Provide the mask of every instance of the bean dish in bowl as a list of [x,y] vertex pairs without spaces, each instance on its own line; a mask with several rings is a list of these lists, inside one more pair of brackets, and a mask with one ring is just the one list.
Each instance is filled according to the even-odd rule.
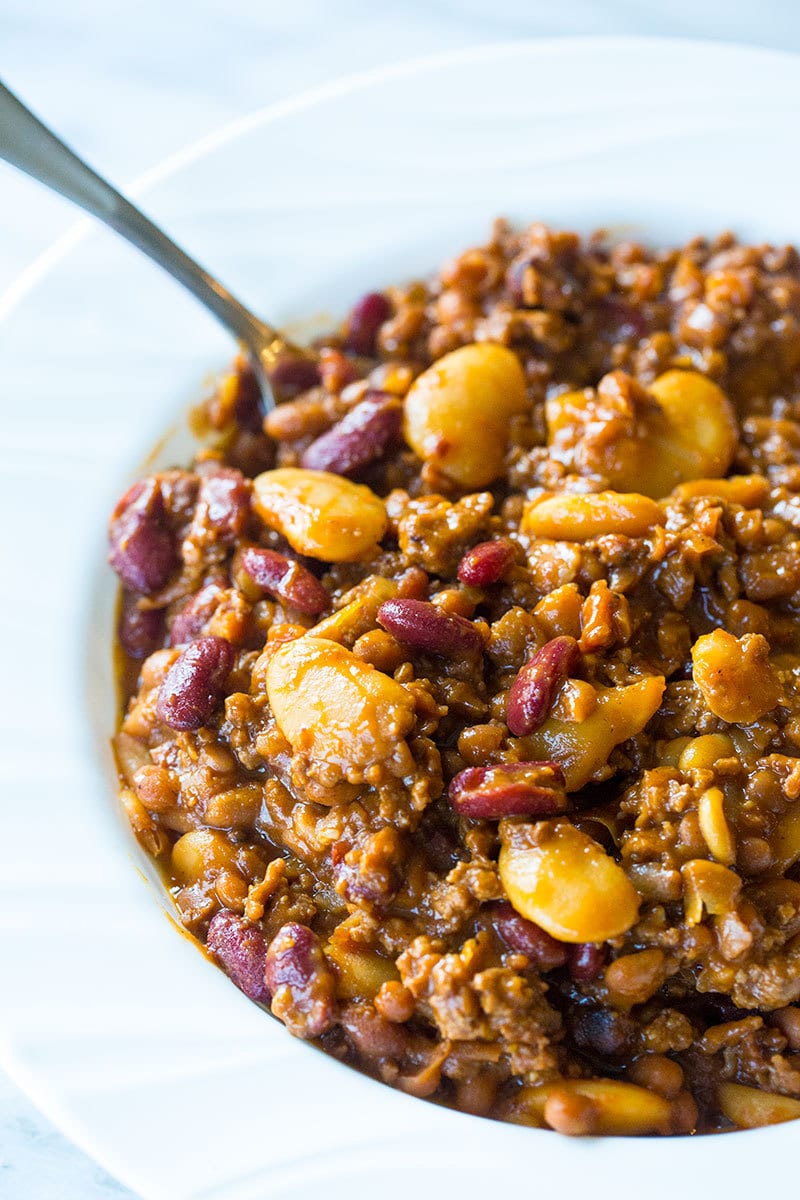
[[203,408],[215,439],[190,466],[148,475],[127,491],[111,515],[109,560],[123,583],[117,646],[126,707],[115,742],[124,806],[137,837],[162,866],[182,921],[238,986],[298,1035],[392,1086],[472,1113],[573,1134],[680,1134],[754,1127],[800,1117],[800,366],[800,257],[792,247],[742,246],[730,234],[664,251],[498,222],[486,247],[466,251],[429,280],[363,296],[341,332],[320,342],[319,364],[286,363],[275,383],[283,401],[263,420],[255,378],[240,362]]

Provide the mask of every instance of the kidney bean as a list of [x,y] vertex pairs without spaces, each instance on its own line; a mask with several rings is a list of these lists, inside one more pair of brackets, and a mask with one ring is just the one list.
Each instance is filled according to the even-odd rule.
[[272,997],[272,1013],[282,1020],[292,1034],[305,1038],[318,1037],[332,1025],[334,1020],[336,980],[324,954],[320,940],[307,926],[294,922],[283,925],[267,949],[264,979]]
[[167,515],[163,497],[157,480],[149,479],[134,485],[116,505],[109,527],[109,563],[127,588],[140,594],[151,595],[164,587],[178,562],[174,542],[167,521]]
[[571,977],[577,982],[589,982],[595,979],[601,972],[607,959],[607,948],[604,944],[600,945],[592,943],[583,943],[570,946],[568,966]]
[[130,592],[124,591],[118,624],[118,638],[123,649],[128,656],[137,660],[144,660],[163,643],[165,619],[163,609],[140,609],[135,595]]
[[213,471],[201,478],[196,517],[214,530],[218,540],[227,543],[233,543],[242,533],[250,511],[250,484],[239,470],[223,467],[215,467]]
[[519,307],[534,307],[541,303],[541,299],[536,293],[531,291],[526,278],[529,270],[535,270],[536,265],[528,253],[524,252],[511,261],[506,271],[505,278],[505,286],[513,303]]
[[[161,473],[155,477],[162,495],[170,529],[174,531],[188,525],[191,521],[197,502],[200,484],[199,472],[179,469],[172,469]],[[206,473],[219,468],[219,463],[207,464],[205,469]]]
[[602,1056],[617,1057],[628,1052],[633,1044],[637,1029],[635,1022],[627,1015],[614,1010],[593,1007],[579,1008],[575,1010],[571,1023],[574,1040],[578,1046]]
[[241,552],[239,560],[242,569],[257,586],[276,598],[282,600],[307,615],[314,616],[324,611],[330,605],[330,597],[324,586],[306,567],[278,552],[258,547],[247,547]]
[[697,993],[686,998],[682,1001],[681,1008],[691,1015],[699,1017],[705,1025],[727,1023],[735,1021],[743,1017],[742,1009],[735,1005],[731,997],[721,993],[710,992],[703,994]]
[[378,612],[378,620],[381,625],[406,645],[424,652],[446,656],[481,653],[484,644],[478,629],[473,623],[462,617],[447,613],[428,601],[412,599],[393,599],[383,603]]
[[237,377],[237,387],[234,408],[234,417],[239,428],[248,432],[257,433],[261,432],[264,412],[261,391],[257,378],[253,369],[249,364],[243,364],[238,368]]
[[270,995],[265,979],[266,944],[261,930],[233,912],[221,909],[212,919],[208,927],[207,947],[221,965],[228,976],[250,999],[262,1003],[269,1003]]
[[556,762],[520,762],[466,768],[453,778],[448,789],[448,798],[452,807],[461,815],[475,819],[498,819],[514,816],[547,817],[564,811],[567,806],[563,771]]
[[576,814],[573,820],[573,824],[599,844],[614,858],[616,852],[616,845],[614,837],[607,824],[593,816],[589,815]]
[[510,949],[526,955],[533,966],[544,972],[565,966],[568,956],[568,947],[554,938],[536,924],[518,914],[510,903],[501,902],[491,906],[491,922],[498,935]]
[[233,647],[226,639],[218,637],[204,637],[191,642],[170,667],[160,687],[156,709],[158,719],[175,730],[192,730],[200,728],[207,722],[221,696],[225,681],[233,664],[234,654]]
[[465,554],[458,567],[458,579],[469,586],[483,588],[498,582],[516,559],[516,551],[514,543],[508,538],[501,537],[494,540],[479,543]]
[[422,838],[425,856],[434,871],[442,875],[447,875],[459,861],[460,844],[456,831],[446,826],[437,826],[427,827],[423,824],[422,831]]
[[203,628],[213,615],[223,589],[217,582],[211,582],[189,598],[175,616],[170,629],[170,645],[175,646],[185,645],[199,636]]
[[513,735],[521,737],[529,735],[540,725],[547,715],[557,690],[574,668],[579,658],[579,649],[575,639],[567,636],[561,636],[551,640],[532,656],[519,672],[510,690],[507,705],[507,724]]
[[338,423],[308,446],[301,457],[301,465],[306,468],[331,472],[343,475],[349,475],[381,457],[399,432],[402,416],[402,404],[396,397],[371,389],[360,402]]
[[285,357],[280,360],[270,373],[270,382],[280,400],[289,400],[320,384],[321,380],[319,365],[311,359],[292,357]]
[[392,314],[392,305],[383,293],[366,293],[355,305],[350,313],[347,325],[346,345],[349,350],[358,355],[371,356],[375,354],[377,337],[380,327]]
[[337,891],[347,902],[356,904],[364,902],[380,907],[386,907],[396,894],[402,883],[403,848],[400,836],[394,827],[388,826],[369,834],[363,834],[354,846],[343,840],[338,841],[331,847],[331,863],[334,882]]
[[597,309],[605,331],[615,341],[645,338],[649,331],[648,321],[641,309],[631,304],[620,296],[608,295],[600,299],[597,304]]

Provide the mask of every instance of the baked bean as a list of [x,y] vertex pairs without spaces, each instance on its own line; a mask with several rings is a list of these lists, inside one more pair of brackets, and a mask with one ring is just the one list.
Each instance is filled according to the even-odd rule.
[[616,958],[606,969],[604,979],[612,1004],[622,1008],[627,1008],[644,1003],[652,997],[665,980],[667,973],[665,954],[659,949],[648,949]]
[[742,838],[737,847],[737,861],[742,872],[748,875],[758,875],[767,870],[772,866],[774,859],[772,849],[767,839],[756,837]]
[[795,547],[788,549],[772,549],[745,554],[740,558],[738,571],[745,594],[750,601],[763,603],[796,595],[800,585],[800,557]]
[[358,369],[355,363],[340,350],[332,347],[323,347],[320,352],[319,371],[322,385],[329,393],[336,394],[341,392],[350,384],[356,381],[358,377]]
[[158,719],[176,730],[197,730],[208,721],[221,697],[226,678],[233,664],[234,652],[229,642],[220,637],[205,637],[190,643],[170,667],[159,689],[157,708]]
[[374,629],[366,632],[357,638],[353,646],[353,652],[357,658],[368,663],[387,674],[392,674],[406,659],[406,652],[394,636],[382,629]]
[[457,587],[453,587],[434,592],[430,597],[431,603],[446,613],[467,618],[472,617],[476,607],[474,600],[468,590]]
[[558,637],[549,642],[534,654],[517,675],[509,693],[507,709],[507,722],[511,732],[520,737],[529,735],[542,723],[551,707],[556,692],[576,666],[580,657],[577,642],[572,637]]
[[680,748],[677,761],[681,769],[685,771],[694,770],[711,770],[720,759],[735,757],[735,750],[732,740],[725,734],[706,734],[696,738],[685,739]]
[[555,1088],[548,1095],[544,1108],[544,1119],[550,1127],[565,1135],[576,1136],[584,1136],[596,1133],[600,1118],[598,1106],[594,1100],[575,1091]]
[[415,1003],[413,995],[403,984],[395,980],[390,980],[383,983],[376,995],[374,1003],[377,1010],[387,1021],[398,1023],[403,1023],[411,1018],[415,1009]]
[[215,830],[203,829],[193,829],[179,837],[173,845],[171,859],[173,873],[178,881],[186,885],[192,885],[202,881],[215,878],[221,873],[235,868],[237,848],[224,833]]
[[133,787],[136,773],[140,767],[151,765],[152,761],[147,745],[142,741],[126,732],[120,731],[113,740],[113,747],[118,769],[129,789]]
[[682,1090],[685,1075],[679,1064],[662,1055],[648,1054],[641,1056],[634,1061],[629,1072],[629,1078],[634,1082],[671,1100],[675,1099]]
[[695,1131],[698,1123],[699,1115],[698,1105],[691,1094],[687,1091],[681,1091],[672,1101],[670,1132],[677,1134],[688,1134]]
[[168,833],[157,826],[152,816],[145,808],[132,789],[128,787],[122,787],[120,791],[120,803],[134,834],[147,853],[157,859],[167,854],[170,849],[170,842]]
[[147,762],[136,770],[134,777],[134,785],[137,796],[147,809],[152,812],[163,812],[175,807],[178,801],[180,790],[179,781],[164,767]]
[[215,914],[209,925],[207,939],[208,948],[234,983],[251,999],[261,1003],[269,1003],[270,995],[265,979],[266,944],[260,929],[228,910],[223,910]]
[[385,393],[369,390],[362,401],[347,413],[344,418],[310,445],[302,454],[301,467],[344,475],[350,475],[383,456],[390,444],[398,435],[402,417],[402,404],[397,398]]
[[460,734],[458,740],[458,751],[462,758],[471,766],[485,766],[494,760],[505,739],[505,732],[502,726],[490,724],[480,724],[472,726],[467,726]]
[[213,429],[228,431],[233,423],[241,432],[257,435],[261,432],[263,409],[260,387],[251,364],[240,357],[235,364],[234,370],[224,377],[206,407],[206,414]]
[[467,768],[454,777],[449,786],[448,797],[451,805],[459,815],[476,819],[496,820],[513,816],[548,817],[563,811],[567,805],[563,773],[557,763],[548,762],[519,762]]
[[430,602],[411,599],[396,599],[383,602],[378,612],[378,622],[401,642],[419,651],[446,656],[481,653],[484,643],[479,630],[471,621],[453,614],[449,614]]
[[729,235],[667,250],[497,222],[489,240],[430,277],[362,297],[341,329],[315,341],[317,361],[284,359],[273,378],[278,405],[265,415],[255,375],[241,357],[204,408],[215,442],[198,446],[191,468],[152,472],[122,497],[112,517],[110,554],[123,580],[118,660],[125,708],[114,744],[123,808],[140,843],[164,865],[181,919],[241,988],[327,1052],[408,1093],[501,1120],[577,1135],[684,1135],[799,1118],[794,1080],[800,1048],[800,643],[796,624],[800,580],[800,254],[792,247],[741,246]]
[[224,828],[245,827],[253,823],[258,815],[263,797],[262,785],[255,781],[218,792],[206,804],[204,819],[206,824],[215,828]]

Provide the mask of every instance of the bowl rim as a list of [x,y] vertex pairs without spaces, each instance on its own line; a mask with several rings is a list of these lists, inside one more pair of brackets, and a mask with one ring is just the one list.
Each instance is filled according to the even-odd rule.
[[[486,59],[522,57],[532,51],[598,49],[621,51],[628,49],[673,49],[694,52],[702,48],[716,55],[781,62],[800,62],[800,51],[782,50],[729,40],[649,35],[571,35],[513,40],[506,39],[423,55],[342,75],[327,82],[304,89],[225,122],[157,162],[122,187],[123,193],[136,199],[146,196],[147,191],[196,161],[253,130],[341,96],[392,80],[461,63],[479,62]],[[78,219],[23,268],[0,295],[0,322],[7,318],[46,276],[55,267],[100,225],[93,217],[85,216]]]
[[[800,54],[741,43],[707,39],[604,35],[596,36],[535,38],[488,43],[422,56],[349,74],[261,107],[228,122],[172,154],[134,179],[126,191],[135,198],[146,196],[149,190],[206,156],[257,129],[350,93],[423,72],[434,71],[458,64],[517,57],[554,50],[563,55],[582,48],[622,52],[637,50],[691,52],[704,50],[724,58],[782,62],[800,63]],[[46,1116],[91,1156],[123,1179],[126,1172],[115,1165],[115,1154],[99,1152],[80,1124],[31,1067],[21,1061],[8,1044],[0,1027],[0,1063]],[[49,273],[80,247],[99,226],[87,216],[76,221],[22,271],[0,297],[0,321],[12,315],[48,278]],[[732,1134],[739,1145],[745,1132],[751,1145],[785,1139],[787,1132],[775,1127]],[[671,1138],[668,1143],[695,1147],[715,1139],[683,1137]],[[473,1117],[469,1128],[477,1132],[477,1120],[491,1128],[496,1125]],[[331,1060],[330,1064],[353,1073],[351,1069]],[[642,1139],[625,1138],[623,1142],[634,1145]],[[619,1143],[619,1139],[589,1139],[595,1141]],[[463,1125],[464,1114],[454,1114]]]

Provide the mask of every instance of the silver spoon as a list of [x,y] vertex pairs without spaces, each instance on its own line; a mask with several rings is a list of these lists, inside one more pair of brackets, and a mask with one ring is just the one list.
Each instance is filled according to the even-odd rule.
[[187,254],[139,210],[75,154],[0,82],[0,157],[67,198],[97,218],[139,249],[191,292],[244,346],[249,353],[261,388],[264,408],[271,409],[275,402],[271,377],[280,363],[299,358],[314,361],[312,354],[295,346],[274,328],[256,316],[216,279]]

